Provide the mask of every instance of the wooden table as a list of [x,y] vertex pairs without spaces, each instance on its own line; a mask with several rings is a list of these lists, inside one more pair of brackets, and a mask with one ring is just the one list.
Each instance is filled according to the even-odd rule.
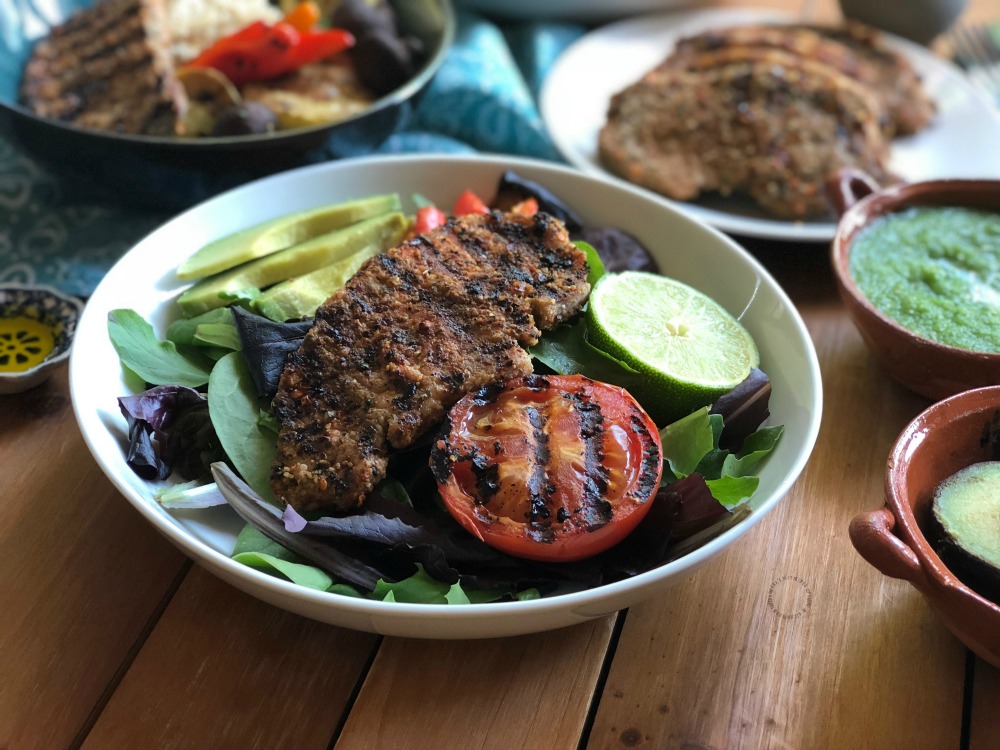
[[[928,403],[902,390],[878,370],[836,297],[824,246],[749,244],[788,291],[804,317],[819,353],[825,390],[823,425],[810,463],[787,497],[755,529],[688,581],[660,597],[591,623],[540,635],[482,641],[441,642],[409,640],[341,630],[276,609],[230,587],[184,558],[149,526],[112,487],[86,449],[71,413],[65,369],[46,385],[22,395],[0,397],[0,570],[0,748],[467,748],[1000,748],[1000,673],[975,658],[936,621],[914,588],[875,572],[851,547],[846,528],[854,514],[880,505],[885,458],[896,433]],[[968,13],[986,15],[993,0],[981,0]]]

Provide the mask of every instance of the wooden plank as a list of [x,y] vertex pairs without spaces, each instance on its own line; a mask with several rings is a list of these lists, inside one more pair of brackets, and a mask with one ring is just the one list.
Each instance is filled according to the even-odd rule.
[[451,748],[576,750],[612,631],[614,615],[591,622],[543,634],[499,639],[449,642],[386,638],[336,746],[336,750],[399,748],[413,750]]
[[378,642],[378,636],[349,631],[303,618],[259,601],[195,566],[183,583],[85,741],[83,748],[212,748],[326,750],[357,684]]
[[68,395],[66,372],[64,367],[49,383],[20,395],[0,396],[0,455],[3,461],[2,502],[0,506],[0,586],[0,651],[4,656],[0,694],[0,748],[48,748],[69,746],[105,692],[184,564],[184,558],[143,519],[105,478],[83,442],[75,424]]
[[996,710],[1000,702],[1000,670],[989,665],[980,659],[976,659],[974,670],[974,685],[972,695],[972,706],[969,739],[969,750],[992,750],[1000,747],[1000,713]]
[[788,290],[793,288],[821,358],[825,397],[823,428],[807,469],[786,498],[755,530],[672,594],[630,609],[591,735],[591,746],[708,747],[953,747],[960,735],[965,650],[934,618],[920,596],[906,583],[886,578],[860,558],[849,542],[846,529],[855,513],[880,506],[885,459],[898,431],[927,404],[889,381],[873,364],[858,334],[842,312],[826,275],[815,271],[819,261],[768,256]]

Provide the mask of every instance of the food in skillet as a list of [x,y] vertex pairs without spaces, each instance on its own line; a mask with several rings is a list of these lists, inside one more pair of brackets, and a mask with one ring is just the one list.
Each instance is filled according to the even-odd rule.
[[767,212],[779,218],[802,219],[830,213],[822,187],[829,176],[845,165],[860,168],[882,183],[893,180],[887,166],[890,140],[896,135],[914,133],[928,124],[935,110],[906,59],[889,49],[875,32],[854,24],[843,28],[761,25],[712,30],[679,41],[672,53],[646,76],[614,96],[598,140],[601,161],[617,175],[677,200],[693,200],[706,193],[747,196]]
[[19,100],[37,115],[90,129],[133,135],[197,137],[244,135],[311,126],[343,119],[361,111],[414,74],[422,53],[416,39],[400,36],[392,9],[382,0],[370,6],[365,0],[343,0],[332,14],[324,17],[314,0],[290,4],[284,14],[264,0],[97,0],[93,6],[78,12],[37,43],[25,68]]
[[[173,322],[163,343],[129,311],[113,311],[108,328],[124,365],[158,387],[120,400],[130,425],[130,464],[162,478],[184,466],[184,477],[203,477],[206,463],[228,502],[251,524],[236,545],[235,559],[259,566],[276,541],[301,564],[309,563],[332,577],[331,591],[344,584],[375,598],[413,596],[413,586],[430,586],[436,593],[423,601],[481,601],[557,590],[560,585],[598,585],[660,565],[743,518],[756,485],[755,469],[778,441],[781,427],[764,427],[770,384],[756,368],[740,375],[731,391],[660,430],[623,385],[644,376],[589,345],[581,309],[592,280],[611,280],[594,248],[570,242],[563,222],[538,207],[550,207],[545,196],[494,198],[511,211],[492,211],[472,193],[462,194],[449,220],[433,205],[418,209],[411,239],[366,259],[354,275],[308,319],[270,323],[240,307],[211,309]],[[211,244],[211,252],[181,266],[185,276],[210,269],[260,280],[261,240],[279,257],[279,236],[315,247],[323,235],[303,238],[279,218]],[[320,512],[286,504],[282,521],[262,497],[270,496],[271,460],[281,467],[302,463],[309,479],[327,479],[327,486],[291,485],[305,503],[332,503]],[[314,228],[384,201],[361,199],[340,208],[299,213],[296,217]],[[262,296],[248,289],[214,286],[229,300],[251,308]],[[624,255],[621,233],[610,231],[616,268],[650,263]],[[185,389],[164,368],[165,348],[185,358],[173,364],[191,376]],[[321,472],[338,464],[353,485],[337,497],[338,474]],[[213,491],[198,487],[167,492],[203,501]],[[208,427],[198,383],[208,380]],[[255,247],[241,263],[232,243]],[[667,299],[659,299],[660,314],[675,318]],[[202,374],[190,372],[193,356],[206,365]],[[571,212],[561,212],[579,233],[583,229]],[[287,447],[274,446],[278,425]],[[213,263],[220,253],[234,268]],[[327,233],[342,238],[351,225]],[[142,360],[152,350],[153,366]]]

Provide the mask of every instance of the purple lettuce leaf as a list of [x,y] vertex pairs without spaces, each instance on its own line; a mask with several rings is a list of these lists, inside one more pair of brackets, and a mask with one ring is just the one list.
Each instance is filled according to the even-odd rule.
[[719,439],[719,447],[725,450],[738,450],[748,436],[757,430],[769,416],[769,400],[772,389],[768,376],[758,368],[754,368],[743,382],[727,393],[717,399],[709,413],[721,415],[725,424]]
[[166,479],[175,468],[187,479],[206,475],[209,462],[219,455],[215,434],[208,416],[207,401],[203,394],[189,387],[164,384],[135,395],[118,397],[119,407],[128,424],[129,444],[126,454],[126,463],[143,479]]
[[313,323],[311,319],[293,322],[278,323],[252,313],[239,306],[231,308],[241,345],[241,349],[249,370],[250,376],[259,397],[270,398],[276,393],[279,381],[289,355],[297,350]]

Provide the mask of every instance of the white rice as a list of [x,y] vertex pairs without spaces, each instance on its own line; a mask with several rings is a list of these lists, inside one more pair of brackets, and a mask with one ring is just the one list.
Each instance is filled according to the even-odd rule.
[[167,27],[170,31],[171,43],[170,48],[175,63],[182,63],[194,57],[218,39],[234,32],[258,20],[273,22],[281,17],[281,11],[266,0],[165,0]]

